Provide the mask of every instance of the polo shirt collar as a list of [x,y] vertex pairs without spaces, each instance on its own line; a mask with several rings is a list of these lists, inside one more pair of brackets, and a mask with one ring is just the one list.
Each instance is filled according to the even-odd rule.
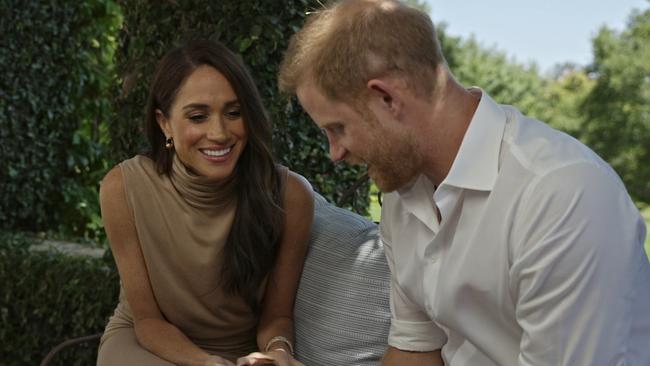
[[481,90],[481,100],[471,120],[460,147],[448,174],[441,184],[467,189],[483,191],[492,191],[498,175],[500,150],[506,122],[506,115],[502,108],[486,93]]

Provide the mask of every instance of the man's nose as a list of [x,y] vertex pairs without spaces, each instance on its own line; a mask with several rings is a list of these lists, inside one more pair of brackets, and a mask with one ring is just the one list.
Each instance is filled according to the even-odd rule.
[[328,134],[328,141],[329,145],[330,159],[334,162],[338,162],[344,160],[347,154],[347,149],[345,148],[341,145],[333,138]]

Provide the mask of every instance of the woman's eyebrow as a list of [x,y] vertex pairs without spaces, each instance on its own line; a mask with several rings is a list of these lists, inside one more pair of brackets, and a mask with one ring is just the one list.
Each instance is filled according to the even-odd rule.
[[224,108],[228,108],[230,107],[237,106],[239,105],[239,101],[237,99],[233,99],[235,100],[228,101],[224,103]]
[[209,109],[209,107],[207,104],[199,103],[192,103],[187,105],[186,105],[182,108],[183,110],[194,109]]

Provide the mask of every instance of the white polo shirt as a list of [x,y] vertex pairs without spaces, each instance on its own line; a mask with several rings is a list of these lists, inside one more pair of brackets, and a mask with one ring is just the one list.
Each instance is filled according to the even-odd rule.
[[[616,173],[592,151],[575,139],[540,122],[525,117],[512,107],[499,105],[484,93],[448,175],[436,190],[426,177],[420,176],[410,187],[385,195],[380,228],[392,276],[391,289],[392,323],[388,344],[399,349],[415,351],[429,351],[442,348],[444,363],[451,366],[476,365],[650,365],[650,265],[644,252],[645,224]],[[438,220],[433,204],[439,208],[442,220]]]

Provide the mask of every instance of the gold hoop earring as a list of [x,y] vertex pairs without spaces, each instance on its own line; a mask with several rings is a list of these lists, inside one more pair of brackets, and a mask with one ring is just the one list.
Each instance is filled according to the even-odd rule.
[[165,148],[168,149],[172,149],[174,145],[173,143],[173,139],[170,137],[171,138],[167,138],[165,144]]

